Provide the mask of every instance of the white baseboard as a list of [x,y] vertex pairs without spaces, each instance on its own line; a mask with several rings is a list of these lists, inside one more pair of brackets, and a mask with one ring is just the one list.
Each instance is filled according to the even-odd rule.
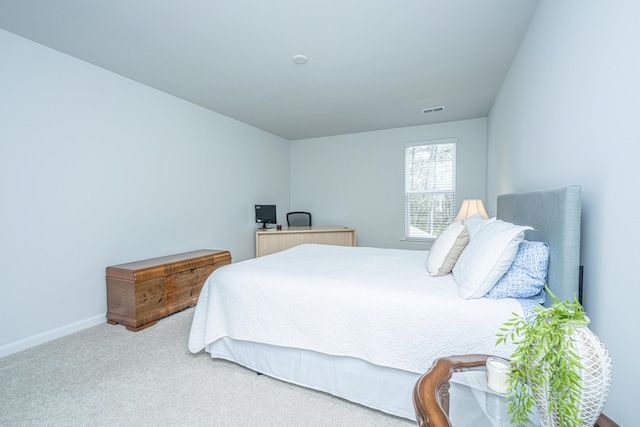
[[106,322],[106,312],[105,314],[99,315],[86,319],[58,328],[48,331],[20,340],[4,345],[0,347],[0,358],[16,353],[76,332],[101,324]]

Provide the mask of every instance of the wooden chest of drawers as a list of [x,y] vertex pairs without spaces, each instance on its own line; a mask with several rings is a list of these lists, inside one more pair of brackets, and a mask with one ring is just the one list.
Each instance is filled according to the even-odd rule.
[[161,318],[182,310],[196,304],[201,289],[208,276],[217,268],[231,263],[231,255],[228,250],[201,250],[106,267],[107,300],[107,321],[111,324],[124,324],[128,330],[137,331],[153,325]]

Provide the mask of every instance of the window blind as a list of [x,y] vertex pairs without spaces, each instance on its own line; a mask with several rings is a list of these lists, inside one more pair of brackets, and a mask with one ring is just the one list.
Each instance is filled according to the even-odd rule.
[[405,144],[405,239],[435,239],[444,228],[454,221],[455,213],[456,140],[452,140],[424,143],[411,143]]

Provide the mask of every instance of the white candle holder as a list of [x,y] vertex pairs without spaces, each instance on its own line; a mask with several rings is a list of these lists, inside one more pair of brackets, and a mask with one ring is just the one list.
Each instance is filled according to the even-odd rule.
[[487,358],[486,363],[487,383],[489,388],[497,393],[504,394],[508,393],[509,389],[509,373],[511,370],[511,365],[509,361],[505,359],[491,356]]

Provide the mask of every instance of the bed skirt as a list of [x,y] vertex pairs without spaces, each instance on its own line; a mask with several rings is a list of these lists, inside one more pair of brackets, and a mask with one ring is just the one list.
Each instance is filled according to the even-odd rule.
[[412,389],[421,374],[376,365],[357,358],[341,356],[332,356],[312,351],[237,340],[225,337],[206,346],[205,350],[214,358],[231,361],[262,374],[291,383],[323,392],[399,417],[415,420],[415,414],[412,401]]

